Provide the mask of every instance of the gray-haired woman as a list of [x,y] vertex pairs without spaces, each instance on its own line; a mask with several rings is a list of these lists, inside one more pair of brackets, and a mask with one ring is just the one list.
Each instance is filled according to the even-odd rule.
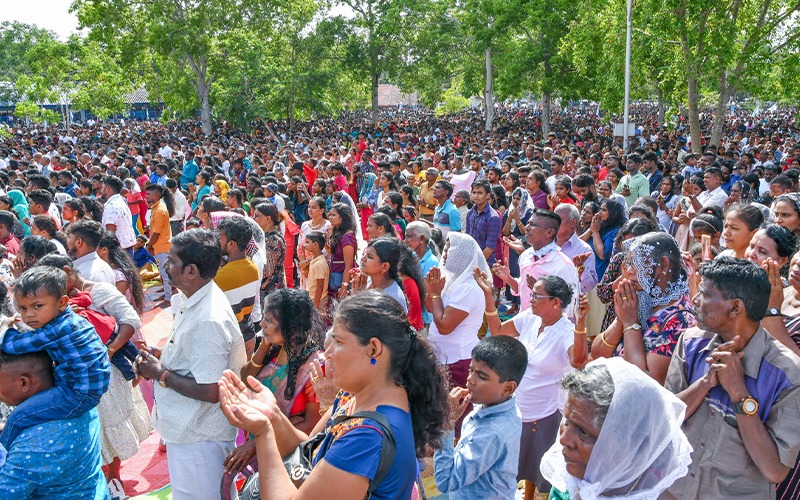
[[691,459],[691,446],[680,428],[686,407],[678,398],[649,377],[643,377],[637,367],[619,358],[600,359],[589,364],[585,370],[572,372],[562,379],[562,387],[568,392],[559,439],[542,459],[541,472],[553,485],[550,498],[559,499],[579,498],[589,500],[608,498],[655,499],[678,479],[687,474]]

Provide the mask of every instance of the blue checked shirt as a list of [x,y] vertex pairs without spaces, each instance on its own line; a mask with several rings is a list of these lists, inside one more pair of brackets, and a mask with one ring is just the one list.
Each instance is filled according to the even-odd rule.
[[[466,233],[476,240],[482,250],[489,248],[496,249],[502,226],[502,220],[496,211],[487,203],[481,212],[477,212],[477,206],[475,206],[467,213]],[[497,261],[493,253],[486,261],[490,266]]]
[[92,395],[99,397],[108,389],[110,377],[110,364],[107,351],[95,330],[88,321],[76,314],[69,308],[43,327],[26,332],[20,332],[16,330],[8,330],[3,341],[2,350],[9,354],[22,354],[45,350],[56,364],[54,372],[55,385],[66,387],[76,393]]
[[454,443],[455,435],[451,430],[444,438],[445,446],[434,454],[434,470],[436,486],[442,493],[457,492],[457,498],[484,499],[513,499],[517,488],[517,479],[522,423],[520,414],[516,406],[515,400],[512,396],[505,402],[492,406],[478,406],[463,420],[461,438],[455,448],[446,443]]

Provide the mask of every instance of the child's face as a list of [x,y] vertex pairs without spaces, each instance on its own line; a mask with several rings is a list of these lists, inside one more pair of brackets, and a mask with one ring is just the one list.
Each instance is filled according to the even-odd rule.
[[141,240],[137,239],[135,242],[134,247],[136,250],[140,249],[144,246],[144,242]]
[[304,242],[307,252],[311,253],[315,253],[319,250],[319,246],[313,241],[309,239],[305,239],[305,242]]
[[472,359],[470,365],[469,374],[467,379],[466,388],[469,389],[472,395],[472,402],[475,404],[492,405],[497,404],[507,399],[514,391],[516,387],[516,383],[512,381],[501,382],[498,374],[494,371],[484,362]]
[[20,293],[14,293],[14,300],[16,308],[25,324],[34,329],[42,327],[54,319],[65,310],[68,304],[68,296],[56,297],[48,294],[42,290],[33,295],[24,296]]

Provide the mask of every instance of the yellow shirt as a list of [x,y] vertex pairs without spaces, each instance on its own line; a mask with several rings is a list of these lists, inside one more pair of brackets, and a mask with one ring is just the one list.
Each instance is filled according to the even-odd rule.
[[323,254],[312,259],[309,264],[308,277],[306,284],[306,288],[313,302],[317,291],[317,280],[323,279],[323,287],[321,297],[318,306],[318,310],[322,311],[326,310],[327,306],[328,287],[330,272],[327,262]]
[[172,233],[168,211],[163,201],[159,201],[157,205],[151,208],[150,230],[151,234],[155,233],[159,234],[158,240],[153,246],[153,250],[154,254],[166,253],[170,251]]

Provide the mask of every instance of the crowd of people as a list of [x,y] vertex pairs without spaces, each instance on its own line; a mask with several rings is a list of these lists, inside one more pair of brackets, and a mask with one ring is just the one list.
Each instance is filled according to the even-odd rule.
[[[395,499],[426,498],[758,498],[797,499],[800,495],[800,252],[800,131],[788,111],[729,116],[720,145],[692,145],[685,120],[672,129],[657,126],[657,108],[642,104],[632,109],[639,128],[628,149],[599,114],[573,105],[553,114],[548,135],[543,135],[540,111],[528,107],[500,108],[491,132],[473,110],[441,118],[423,109],[387,110],[375,126],[360,112],[302,123],[259,123],[251,133],[220,124],[206,137],[196,122],[93,122],[57,132],[15,127],[0,143],[0,397],[8,414],[0,439],[0,497],[128,498],[119,467],[155,429],[164,443],[173,499],[321,497]],[[142,314],[152,306],[170,310],[174,320],[160,343],[142,335]],[[157,280],[155,301],[144,288]]]

